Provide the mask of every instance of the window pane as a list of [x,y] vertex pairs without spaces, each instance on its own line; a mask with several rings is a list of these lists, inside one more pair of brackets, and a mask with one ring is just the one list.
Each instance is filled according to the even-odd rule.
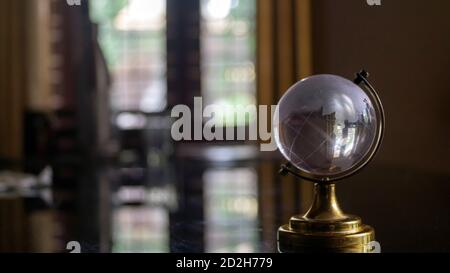
[[[256,104],[255,71],[255,61],[256,51],[255,47],[256,9],[256,0],[202,0],[202,83],[203,97],[206,104],[214,104],[221,105],[220,109],[225,109],[217,122],[221,123],[222,118],[227,119],[227,125],[244,125],[247,121],[237,120],[238,124],[234,124],[235,112],[232,107],[239,105],[244,106]],[[256,118],[251,115],[250,120]]]
[[165,44],[166,14],[166,0],[90,0],[91,8],[91,16],[94,22],[99,23],[99,41],[107,60],[108,66],[113,77],[112,96],[112,110],[123,111],[162,112],[166,106],[166,48]]

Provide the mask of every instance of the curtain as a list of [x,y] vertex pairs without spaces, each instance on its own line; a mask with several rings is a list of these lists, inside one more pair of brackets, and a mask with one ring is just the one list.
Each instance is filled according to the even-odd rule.
[[[311,0],[258,0],[257,27],[257,44],[258,104],[263,105],[275,105],[286,90],[298,80],[312,74]],[[281,224],[286,224],[291,216],[298,214],[306,209],[310,202],[312,185],[308,183],[300,183],[292,177],[281,177],[277,174],[280,161],[265,161],[260,165],[261,201],[261,215],[264,241],[270,241],[275,239],[276,228]]]

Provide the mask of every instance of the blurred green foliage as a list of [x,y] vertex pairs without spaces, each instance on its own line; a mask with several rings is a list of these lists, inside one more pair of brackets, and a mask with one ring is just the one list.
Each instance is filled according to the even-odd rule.
[[127,6],[129,0],[90,0],[90,15],[92,20],[96,23],[103,24],[107,23],[111,23],[118,14],[123,8]]

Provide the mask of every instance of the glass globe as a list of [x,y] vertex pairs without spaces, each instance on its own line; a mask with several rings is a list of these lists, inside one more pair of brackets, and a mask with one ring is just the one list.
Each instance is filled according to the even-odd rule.
[[335,75],[316,75],[300,81],[291,87],[280,100],[277,109],[274,119],[275,140],[279,149],[286,159],[292,163],[301,173],[316,180],[331,180],[350,172],[367,161],[368,154],[377,146],[377,135],[379,124],[376,112],[376,103],[362,88],[351,81]]

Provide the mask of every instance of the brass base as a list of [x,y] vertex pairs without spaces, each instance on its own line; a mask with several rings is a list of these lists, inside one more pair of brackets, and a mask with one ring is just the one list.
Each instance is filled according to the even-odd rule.
[[374,229],[368,225],[364,225],[359,217],[343,214],[338,205],[335,194],[335,184],[316,184],[313,204],[307,213],[303,216],[295,216],[291,218],[289,224],[279,228],[278,233],[278,250],[283,253],[296,252],[322,252],[367,253],[372,251],[371,242],[375,241]]

